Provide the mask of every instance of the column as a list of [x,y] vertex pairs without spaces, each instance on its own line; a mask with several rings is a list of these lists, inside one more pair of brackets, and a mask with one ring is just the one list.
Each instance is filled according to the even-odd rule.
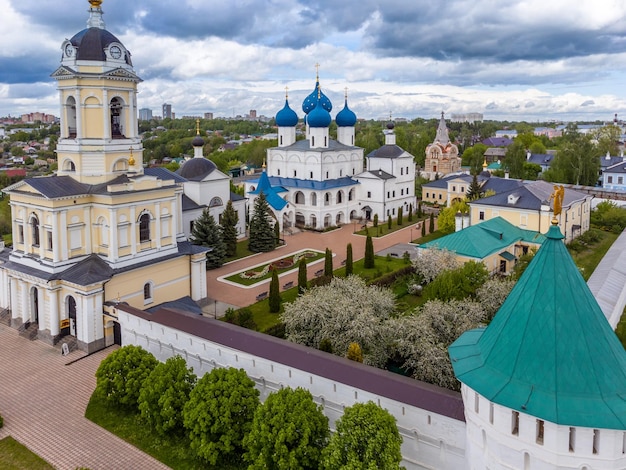
[[59,213],[55,211],[52,214],[52,244],[53,258],[53,262],[56,263],[60,261],[60,249],[59,242],[60,238],[58,219]]
[[18,316],[19,308],[18,289],[17,291],[18,283],[18,279],[11,277],[9,277],[10,291],[10,301],[9,305],[11,309],[11,317],[13,321],[20,317]]
[[103,134],[103,139],[108,140],[112,138],[110,126],[110,119],[111,121],[110,114],[108,94],[108,89],[103,89],[103,121],[104,125]]
[[76,139],[83,139],[82,118],[82,112],[83,110],[81,94],[81,89],[77,87],[75,91],[76,95]]
[[117,216],[117,209],[112,209],[111,213],[110,231],[109,256],[113,262],[117,261],[119,254],[118,239]]
[[100,290],[95,296],[93,300],[95,305],[94,306],[95,336],[94,340],[99,340],[104,338],[104,327],[103,304],[103,298],[104,292]]
[[59,95],[59,109],[61,110],[60,121],[60,139],[68,138],[68,130],[67,126],[68,124],[67,111],[67,107],[64,102],[64,95],[61,89]]
[[137,230],[136,215],[136,207],[131,205],[130,210],[130,237],[131,253],[134,257],[137,253],[137,238],[136,234]]
[[130,91],[128,95],[128,116],[126,120],[126,126],[125,135],[129,138],[133,138],[135,135],[137,125],[136,124],[136,110],[134,105],[135,101],[135,91]]
[[156,246],[157,250],[160,250],[161,246],[161,206],[159,202],[158,201],[155,205],[156,219]]
[[92,223],[90,215],[91,209],[89,205],[84,208],[84,215],[83,215],[85,227],[85,254],[92,254]]
[[22,318],[22,322],[31,321],[31,314],[29,306],[29,289],[30,287],[28,283],[21,281],[21,290]]
[[60,218],[61,218],[59,230],[58,232],[61,243],[61,260],[67,260],[69,257],[68,253],[67,232],[67,210],[62,210],[60,214]]
[[46,232],[44,228],[44,213],[40,211],[37,214],[39,225],[39,257],[42,261],[45,257],[45,249],[47,242],[47,237]]
[[54,289],[49,291],[50,303],[50,333],[53,338],[58,335],[60,331],[59,316],[58,293],[58,289]]
[[179,237],[184,239],[184,231],[182,225],[182,217],[178,217],[179,213],[182,214],[182,190],[180,193],[176,193],[176,205],[171,207],[172,217],[171,222],[172,226],[170,227],[174,230],[172,244],[176,244]]
[[[14,246],[18,243],[20,242],[18,234],[18,226],[19,224],[14,220],[16,219],[12,217],[12,238]],[[16,206],[10,203],[13,207],[12,208],[12,215],[17,214],[18,210],[18,206]]]
[[44,289],[43,287],[37,286],[38,322],[38,330],[41,331],[45,330],[46,328],[47,313],[45,308]]

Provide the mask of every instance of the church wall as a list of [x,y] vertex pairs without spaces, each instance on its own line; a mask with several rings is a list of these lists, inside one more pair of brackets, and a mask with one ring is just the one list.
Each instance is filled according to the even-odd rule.
[[465,437],[465,426],[463,422],[404,403],[377,395],[349,384],[333,380],[235,349],[133,315],[118,307],[118,316],[122,331],[122,344],[135,344],[147,349],[161,361],[176,355],[182,356],[199,377],[217,367],[230,367],[243,368],[255,382],[264,400],[270,393],[286,386],[294,388],[300,386],[310,390],[316,402],[322,405],[333,430],[335,420],[343,414],[343,409],[356,403],[371,401],[388,410],[396,417],[398,428],[403,439],[402,449],[403,465],[408,469],[462,470],[467,468],[464,459]]

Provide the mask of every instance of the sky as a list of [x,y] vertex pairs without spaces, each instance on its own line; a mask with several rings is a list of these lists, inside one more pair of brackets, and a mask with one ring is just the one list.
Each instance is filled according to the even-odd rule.
[[[260,115],[273,116],[284,104],[286,86],[292,108],[303,118],[302,101],[314,88],[317,63],[322,90],[333,101],[333,116],[342,108],[346,88],[350,108],[361,118],[437,118],[441,114],[482,113],[487,120],[531,121],[612,120],[615,113],[626,120],[626,2],[622,0],[287,0],[103,0],[105,26],[131,51],[135,71],[144,81],[139,84],[138,105],[160,116],[162,103],[170,103],[177,116],[212,113],[216,116],[246,115],[253,108]],[[60,65],[62,42],[86,27],[88,0],[0,0],[0,117],[38,111],[59,115],[57,84],[49,75]]]

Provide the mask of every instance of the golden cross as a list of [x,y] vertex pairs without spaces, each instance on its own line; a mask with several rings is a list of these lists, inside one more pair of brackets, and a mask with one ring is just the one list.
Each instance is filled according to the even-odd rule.
[[348,93],[348,89],[346,86],[344,89],[345,95],[345,99],[347,100]]
[[287,85],[285,88],[286,95],[286,99],[288,99],[288,89],[289,89]]
[[197,135],[200,135],[200,120],[198,117],[196,120],[196,129]]
[[318,82],[319,80],[319,70],[320,64],[318,63],[315,64],[316,72],[316,78]]

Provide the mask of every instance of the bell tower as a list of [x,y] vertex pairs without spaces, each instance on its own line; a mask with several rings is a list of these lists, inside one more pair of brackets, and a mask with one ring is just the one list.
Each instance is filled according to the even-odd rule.
[[137,112],[137,85],[142,81],[134,72],[130,53],[118,38],[105,29],[101,0],[90,0],[89,17],[86,28],[61,44],[61,65],[51,76],[57,80],[61,112],[61,135],[57,146],[58,174],[70,176],[85,184],[100,184],[111,180],[120,174],[131,172],[136,174],[143,172],[143,147],[138,133]]

